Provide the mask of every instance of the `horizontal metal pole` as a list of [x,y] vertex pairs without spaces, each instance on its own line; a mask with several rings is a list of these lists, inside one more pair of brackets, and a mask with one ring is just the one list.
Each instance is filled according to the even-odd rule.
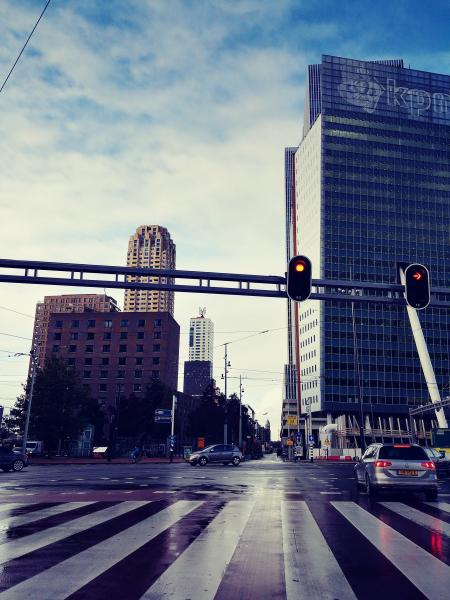
[[4,275],[0,274],[0,282],[12,283],[46,285],[68,286],[75,287],[88,287],[118,289],[155,290],[159,290],[179,292],[189,292],[209,294],[220,294],[271,297],[287,298],[286,292],[282,290],[268,290],[247,288],[229,287],[216,287],[212,286],[165,284],[141,282],[126,282],[102,280],[74,279],[69,279],[41,276],[35,277],[31,276],[9,275]]
[[67,271],[77,273],[93,273],[117,275],[147,277],[163,277],[193,279],[249,282],[278,284],[282,285],[286,283],[285,277],[276,276],[241,274],[219,273],[213,272],[178,270],[166,269],[138,268],[119,266],[96,265],[77,263],[64,263],[7,259],[0,259],[0,268],[10,268],[49,271]]
[[[285,290],[269,290],[241,287],[221,287],[209,285],[186,285],[138,282],[79,279],[55,277],[20,275],[6,275],[0,274],[0,282],[24,284],[65,286],[119,289],[156,290],[210,294],[278,298],[288,298]],[[371,303],[405,305],[405,300],[401,298],[392,298],[380,296],[366,296],[321,292],[313,292],[310,296],[310,300],[328,300],[344,302]],[[448,308],[449,304],[435,300],[429,304],[433,307]]]

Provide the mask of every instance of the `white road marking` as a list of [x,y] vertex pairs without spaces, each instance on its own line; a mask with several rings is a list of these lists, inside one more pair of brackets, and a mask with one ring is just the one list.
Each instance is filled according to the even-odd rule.
[[450,503],[444,502],[427,502],[424,504],[426,504],[434,508],[438,508],[438,509],[448,513],[450,513]]
[[148,503],[150,501],[132,501],[128,502],[124,502],[76,519],[58,526],[17,539],[8,542],[0,546],[0,564],[9,561],[40,548],[58,541],[107,521]]
[[27,506],[22,503],[16,503],[12,502],[14,503],[8,503],[1,505],[0,510],[0,518],[3,518],[2,514],[19,507],[25,506]]
[[356,600],[356,597],[322,534],[305,501],[297,501],[293,502],[281,502],[282,518],[283,546],[287,600],[309,600],[313,598],[349,600]]
[[319,493],[324,495],[329,494],[335,494],[333,495],[338,494],[342,494],[342,492],[340,491],[320,491]]
[[433,531],[436,531],[450,537],[450,524],[447,523],[435,517],[429,515],[402,503],[394,502],[381,502],[381,504],[397,514],[398,514]]
[[353,502],[331,502],[331,504],[393,564],[430,600],[441,600],[447,597],[450,584],[450,567],[368,512]]
[[185,501],[181,500],[142,521],[115,535],[30,578],[7,590],[8,600],[23,600],[39,598],[50,598],[54,600],[62,600],[66,598],[151,540],[203,503],[199,501]]
[[95,502],[72,502],[70,503],[65,503],[17,516],[8,518],[2,518],[0,522],[0,529],[19,526],[23,525],[46,518],[50,516],[61,514],[80,507],[87,506]]
[[139,600],[184,600],[188,598],[199,600],[212,600],[215,595],[245,527],[255,504],[251,502],[230,501],[213,520],[180,556],[155,582]]

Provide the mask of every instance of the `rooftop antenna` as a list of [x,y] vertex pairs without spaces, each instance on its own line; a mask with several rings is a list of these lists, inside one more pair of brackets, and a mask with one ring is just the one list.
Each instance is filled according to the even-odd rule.
[[199,307],[199,316],[202,318],[204,318],[206,314],[206,307]]

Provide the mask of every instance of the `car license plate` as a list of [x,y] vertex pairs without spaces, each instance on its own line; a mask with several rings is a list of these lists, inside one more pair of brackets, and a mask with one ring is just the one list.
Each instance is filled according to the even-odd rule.
[[399,475],[408,476],[418,476],[418,471],[416,470],[399,470],[398,473]]

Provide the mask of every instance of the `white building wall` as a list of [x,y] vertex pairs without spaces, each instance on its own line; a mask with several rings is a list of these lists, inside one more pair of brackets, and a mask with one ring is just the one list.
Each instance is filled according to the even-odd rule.
[[203,317],[197,317],[190,320],[189,356],[189,361],[208,361],[213,362],[214,332],[214,325],[211,319]]
[[[322,124],[320,115],[303,140],[296,153],[296,181],[297,227],[298,253],[306,256],[312,261],[312,277],[318,279],[321,275],[321,138]],[[301,400],[302,414],[307,411],[306,407],[310,403],[312,412],[322,411],[321,390],[321,378],[323,374],[321,370],[321,302],[314,300],[309,300],[299,304],[300,371],[301,389]]]

